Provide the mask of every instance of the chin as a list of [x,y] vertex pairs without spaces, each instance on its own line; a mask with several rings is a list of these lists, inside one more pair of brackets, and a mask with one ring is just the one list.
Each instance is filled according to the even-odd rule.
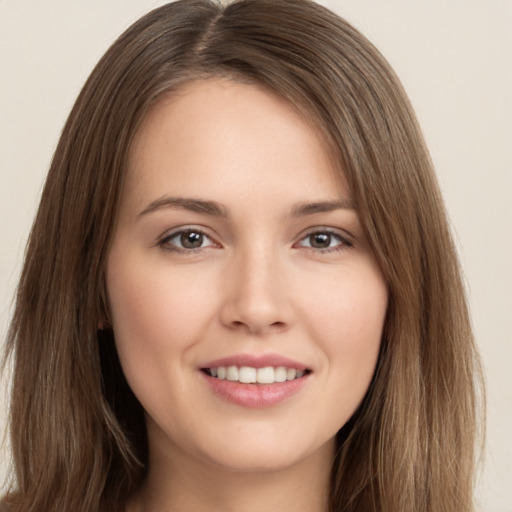
[[217,443],[210,443],[205,447],[200,456],[205,462],[227,471],[243,473],[262,473],[277,472],[300,466],[302,464],[310,464],[312,459],[318,458],[324,460],[331,457],[334,453],[335,441],[334,436],[323,443],[308,443],[306,439],[297,439],[294,435],[285,437],[268,435],[255,436],[243,434],[237,438],[230,436],[229,442]]

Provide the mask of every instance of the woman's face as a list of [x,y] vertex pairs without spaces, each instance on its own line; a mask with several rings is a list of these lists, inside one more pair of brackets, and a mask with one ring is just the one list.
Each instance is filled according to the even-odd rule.
[[185,460],[243,471],[269,471],[332,456],[335,435],[355,411],[366,392],[376,364],[387,303],[387,288],[363,231],[347,185],[333,165],[320,137],[289,104],[263,88],[219,79],[194,81],[152,108],[135,138],[118,221],[107,265],[107,284],[118,354],[128,382],[146,411],[150,454],[175,462]]

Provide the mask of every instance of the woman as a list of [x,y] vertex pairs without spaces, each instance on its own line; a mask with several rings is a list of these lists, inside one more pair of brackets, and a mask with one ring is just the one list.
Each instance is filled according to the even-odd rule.
[[471,511],[478,365],[456,256],[430,160],[405,93],[384,59],[361,34],[329,11],[305,0],[240,0],[223,8],[209,1],[180,1],[152,11],[123,34],[97,65],[74,106],[56,150],[29,243],[7,347],[14,360],[11,430],[16,485],[5,499],[11,510],[128,510],[234,510],[277,509],[351,511]]

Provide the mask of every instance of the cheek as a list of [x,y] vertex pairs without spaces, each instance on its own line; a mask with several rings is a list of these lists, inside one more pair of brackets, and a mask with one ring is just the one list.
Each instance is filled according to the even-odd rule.
[[324,283],[317,279],[315,289],[311,286],[309,290],[316,289],[316,293],[311,293],[307,305],[312,317],[317,319],[316,326],[326,334],[322,337],[329,342],[335,342],[336,347],[342,344],[355,345],[379,343],[386,313],[388,297],[386,285],[380,273],[373,265],[367,264],[346,268],[339,272],[327,276]]
[[322,293],[315,294],[308,303],[310,323],[310,331],[321,347],[329,370],[329,378],[335,393],[341,393],[356,406],[363,397],[372,378],[379,353],[383,327],[386,315],[388,298],[387,288],[380,274],[374,265],[366,265],[359,268],[349,269],[345,272],[340,272],[338,277],[323,288]]
[[138,380],[140,375],[155,375],[155,370],[160,369],[164,375],[179,365],[191,347],[201,339],[211,314],[207,297],[202,286],[184,272],[173,270],[166,266],[152,265],[140,258],[115,258],[115,252],[111,261],[117,262],[107,268],[107,287],[116,344],[123,368],[128,379]]

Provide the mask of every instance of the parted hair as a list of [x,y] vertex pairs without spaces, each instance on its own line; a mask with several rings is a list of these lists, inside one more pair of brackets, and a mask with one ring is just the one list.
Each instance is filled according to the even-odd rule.
[[7,342],[6,360],[13,366],[9,423],[12,452],[12,483],[3,503],[13,512],[107,512],[124,510],[127,498],[142,483],[149,460],[143,410],[126,383],[116,353],[114,331],[98,329],[98,322],[110,318],[104,272],[115,223],[131,143],[149,107],[188,81],[216,76],[264,86],[288,101],[319,131],[347,180],[361,220],[389,289],[389,302],[376,371],[363,403],[338,434],[331,481],[330,510],[340,512],[473,512],[473,484],[482,395],[481,372],[471,328],[461,273],[445,209],[426,147],[408,99],[392,69],[371,43],[346,21],[310,0],[236,0],[224,4],[210,0],[181,0],[153,10],[130,27],[106,52],[83,87],[66,123],[52,161],[28,243]]

